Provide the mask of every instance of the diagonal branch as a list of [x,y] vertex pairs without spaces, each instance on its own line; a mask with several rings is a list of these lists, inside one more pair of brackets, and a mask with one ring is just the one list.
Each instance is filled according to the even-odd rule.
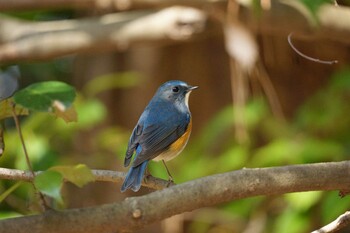
[[336,232],[350,224],[350,211],[348,211],[338,217],[337,219],[323,227],[319,229],[312,232],[310,233],[329,233]]
[[49,211],[43,214],[4,220],[0,221],[0,232],[15,233],[26,233],[30,228],[32,232],[41,233],[47,232],[56,233],[85,233],[133,231],[153,222],[161,220],[174,215],[204,207],[216,205],[227,202],[244,198],[263,195],[278,195],[293,192],[324,190],[346,190],[350,185],[350,161],[323,163],[266,168],[245,169],[201,178],[142,196],[129,198],[119,203],[115,203],[94,207],[61,211]]

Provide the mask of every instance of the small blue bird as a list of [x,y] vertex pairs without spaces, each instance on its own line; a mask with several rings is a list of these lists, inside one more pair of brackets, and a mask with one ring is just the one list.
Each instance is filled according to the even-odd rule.
[[192,90],[199,88],[196,86],[191,86],[184,82],[175,80],[176,81],[169,81],[161,85],[145,109],[133,131],[129,141],[124,162],[125,167],[129,166],[133,155],[135,153],[134,159],[121,188],[122,193],[131,188],[135,193],[140,189],[142,180],[149,160],[163,161],[170,178],[172,178],[164,162],[173,159],[183,150],[186,145],[190,135],[192,126],[191,115],[188,104],[189,96]]

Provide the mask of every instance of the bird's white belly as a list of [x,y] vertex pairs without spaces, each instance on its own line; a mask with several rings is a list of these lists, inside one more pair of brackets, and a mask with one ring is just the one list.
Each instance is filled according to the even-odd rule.
[[187,142],[182,146],[183,147],[179,149],[181,150],[174,151],[168,150],[162,153],[153,159],[155,161],[162,161],[160,160],[168,161],[174,158],[182,152],[187,143]]

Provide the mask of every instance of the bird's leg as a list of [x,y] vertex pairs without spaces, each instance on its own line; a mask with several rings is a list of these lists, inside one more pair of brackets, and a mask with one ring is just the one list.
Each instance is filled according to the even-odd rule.
[[169,171],[168,167],[167,167],[165,162],[163,159],[162,161],[166,169],[168,176],[169,185],[168,186],[172,183],[174,183],[173,177],[172,176]]
[[149,177],[152,176],[147,166],[146,169],[144,176],[144,180],[146,184],[147,182]]

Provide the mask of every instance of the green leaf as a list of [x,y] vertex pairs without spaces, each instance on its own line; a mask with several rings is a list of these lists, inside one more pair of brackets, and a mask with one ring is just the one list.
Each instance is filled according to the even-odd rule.
[[13,185],[8,189],[0,195],[0,203],[9,195],[20,186],[23,182],[21,181],[19,182],[18,182]]
[[56,171],[52,171],[48,170],[48,171],[43,172],[36,176],[34,182],[35,186],[39,189],[40,192],[55,199],[58,203],[63,203],[63,202],[60,191],[63,183],[63,177],[60,173]]
[[72,104],[76,96],[75,89],[71,86],[62,82],[54,81],[49,81],[47,82],[42,82],[33,84],[19,91],[14,95],[14,99],[15,103],[34,111],[52,112],[55,107],[59,106],[64,110],[69,108]]
[[58,172],[67,180],[71,182],[77,186],[81,188],[82,187],[86,184],[95,180],[95,179],[91,171],[86,165],[82,164],[79,164],[73,167],[71,166],[57,166],[50,168],[50,170]]

